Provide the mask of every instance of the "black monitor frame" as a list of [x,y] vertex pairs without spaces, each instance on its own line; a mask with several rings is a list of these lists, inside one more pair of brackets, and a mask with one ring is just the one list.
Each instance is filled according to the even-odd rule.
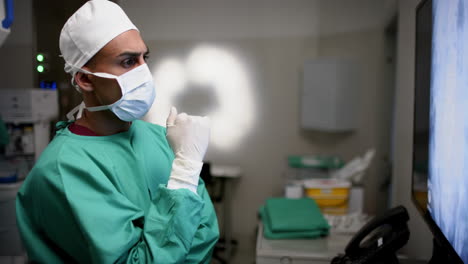
[[[422,208],[415,197],[414,186],[415,153],[414,149],[416,133],[415,134],[416,120],[416,107],[418,98],[416,98],[416,90],[418,86],[418,74],[417,67],[421,67],[418,63],[418,42],[421,41],[418,37],[418,21],[419,17],[418,14],[424,5],[430,5],[430,9],[432,10],[432,0],[422,0],[418,5],[416,9],[415,40],[415,73],[414,88],[413,131],[413,150],[411,170],[412,174],[411,197],[413,203],[422,217],[429,227],[434,237],[434,242],[433,255],[430,263],[452,263],[456,264],[458,263],[463,264],[463,262],[454,249],[434,220],[432,218],[430,214],[426,208]],[[433,19],[431,15],[431,40],[432,38]],[[432,40],[430,44],[432,49]],[[428,66],[432,68],[432,65]]]

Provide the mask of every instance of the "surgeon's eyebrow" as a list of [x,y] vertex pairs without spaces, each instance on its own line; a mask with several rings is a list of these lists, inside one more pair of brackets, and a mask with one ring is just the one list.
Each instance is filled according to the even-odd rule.
[[[122,53],[117,56],[118,57],[136,57],[141,55],[142,53],[140,52],[126,51]],[[147,48],[145,52],[143,54],[144,56],[149,54],[149,52],[150,52],[148,48]]]

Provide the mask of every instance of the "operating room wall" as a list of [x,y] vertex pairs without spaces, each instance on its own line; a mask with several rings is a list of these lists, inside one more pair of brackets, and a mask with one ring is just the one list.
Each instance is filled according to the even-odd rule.
[[[238,102],[238,118],[226,121],[234,125],[230,130],[237,130],[243,119],[251,118],[251,124],[246,133],[233,147],[223,149],[212,144],[206,159],[218,164],[239,165],[243,172],[241,178],[232,184],[232,227],[235,239],[239,240],[239,247],[233,263],[252,263],[255,255],[255,236],[258,208],[268,197],[282,195],[283,178],[286,167],[286,156],[290,154],[337,154],[347,161],[370,147],[377,147],[376,161],[372,166],[365,181],[366,191],[365,207],[367,212],[375,213],[385,207],[385,198],[377,188],[385,171],[384,157],[386,152],[388,116],[385,112],[388,88],[384,83],[384,22],[392,0],[355,0],[351,1],[333,0],[288,0],[286,5],[283,0],[239,0],[235,1],[203,0],[188,2],[159,0],[118,1],[141,31],[143,37],[151,51],[150,66],[154,69],[167,58],[184,62],[197,46],[203,44],[223,50],[233,55],[245,71],[253,107],[247,109],[246,102]],[[299,123],[301,76],[303,62],[323,56],[344,57],[353,58],[362,69],[358,128],[355,132],[332,134],[301,129]],[[65,16],[56,13],[71,13],[81,1],[49,1],[34,10],[40,31],[38,37],[34,37],[32,0],[15,1],[17,14],[12,34],[0,51],[4,63],[0,64],[0,88],[15,87],[32,87],[34,82],[33,56],[36,46],[58,56],[58,29],[64,22]],[[219,107],[215,99],[199,96],[190,101],[191,106],[177,105],[181,110],[196,113],[196,103],[213,108]],[[61,101],[62,108],[72,108],[78,97],[69,83],[59,79],[61,93],[77,97],[67,104]],[[164,94],[157,82],[157,104]],[[62,62],[50,66],[59,69],[63,68]],[[188,102],[182,98],[176,102]],[[226,140],[231,139],[227,132]]]
[[34,43],[33,26],[32,0],[22,0],[20,1],[15,1],[14,20],[11,28],[11,32],[3,46],[0,47],[0,56],[1,60],[0,67],[0,89],[9,88],[32,88],[34,83],[33,68],[33,56],[35,47]]
[[[241,179],[234,182],[232,186],[232,227],[235,237],[239,242],[239,250],[234,263],[245,263],[254,256],[255,240],[255,231],[257,223],[257,210],[268,197],[282,195],[287,154],[337,154],[347,161],[371,147],[378,148],[376,161],[370,170],[365,182],[366,192],[365,207],[367,212],[375,213],[386,207],[386,193],[377,189],[383,179],[384,171],[383,157],[387,150],[388,139],[380,133],[388,129],[390,120],[381,117],[383,108],[387,99],[384,82],[383,29],[321,36],[254,39],[239,39],[204,41],[177,40],[147,41],[148,46],[152,53],[150,63],[152,69],[158,69],[157,65],[167,59],[183,59],[201,43],[224,49],[233,53],[243,63],[251,83],[254,112],[245,112],[243,101],[238,102],[238,114],[240,119],[247,114],[253,116],[253,126],[235,146],[226,150],[212,145],[205,159],[217,164],[239,165],[243,172]],[[323,132],[306,131],[300,128],[300,95],[302,67],[304,61],[322,56],[345,57],[355,59],[357,67],[362,67],[362,72],[359,107],[358,111],[359,119],[358,129],[354,132],[330,134]],[[191,104],[204,107],[212,102],[203,97],[193,98]],[[180,110],[197,113],[196,109],[177,104]],[[164,87],[157,87],[159,94],[165,94]],[[233,130],[241,128],[233,125]],[[229,140],[228,133],[225,140]]]
[[[285,9],[280,1],[214,1],[204,0],[193,6],[178,6],[173,2],[159,1],[143,4],[127,1],[120,2],[140,30],[151,52],[150,66],[154,73],[159,71],[157,66],[169,61],[183,67],[190,56],[200,45],[226,51],[235,57],[246,72],[254,107],[247,107],[245,102],[238,101],[238,117],[226,121],[238,124],[240,118],[252,119],[252,125],[235,145],[227,149],[212,144],[205,158],[217,164],[239,165],[243,172],[242,178],[232,183],[232,227],[235,239],[239,240],[239,247],[233,263],[252,263],[254,258],[258,209],[268,197],[282,195],[283,179],[286,168],[286,156],[292,154],[337,154],[347,161],[371,147],[377,147],[377,155],[365,181],[366,194],[365,209],[371,213],[381,212],[387,205],[386,192],[378,189],[387,172],[385,160],[389,153],[390,115],[388,110],[391,99],[391,89],[385,84],[386,76],[385,38],[384,34],[385,20],[382,4],[375,1],[354,1],[355,5],[338,1],[291,1]],[[352,58],[361,70],[358,110],[359,119],[358,128],[355,132],[333,134],[300,129],[299,119],[302,67],[305,61],[323,56]],[[190,102],[191,106],[177,105],[181,110],[199,114],[205,112],[192,105],[215,109],[220,106],[205,91],[213,88],[194,86],[204,95],[187,100],[175,100],[175,102]],[[161,91],[165,86],[156,82],[158,97],[155,103],[161,102],[167,91]],[[151,113],[155,121],[162,122],[168,110],[164,113]],[[227,124],[232,131],[241,128]],[[344,16],[344,9],[353,11]],[[230,139],[229,130],[225,135],[226,140]],[[174,79],[181,75],[173,74]]]
[[[207,42],[231,51],[239,57],[247,71],[251,84],[254,107],[253,112],[245,112],[243,108],[244,102],[238,102],[239,119],[246,115],[253,115],[252,127],[235,146],[225,150],[211,146],[205,159],[217,164],[239,165],[243,172],[242,177],[231,184],[232,202],[232,228],[234,237],[239,243],[239,253],[233,263],[250,263],[254,255],[255,243],[255,231],[257,223],[257,210],[267,197],[277,196],[281,195],[282,186],[287,154],[320,153],[319,149],[314,142],[301,135],[301,131],[299,127],[299,98],[298,93],[300,82],[299,78],[302,64],[305,58],[313,58],[317,56],[317,38],[302,38],[266,39],[252,39],[216,41]],[[184,57],[177,54],[185,54],[198,45],[199,41],[146,41],[153,54],[151,60],[158,61],[164,58],[160,54],[174,54],[166,57]],[[182,111],[188,111],[183,105],[176,105]],[[218,214],[222,219],[222,206]],[[242,129],[234,125],[231,129]],[[207,103],[200,99],[199,103]],[[228,134],[225,140],[229,140]]]
[[398,24],[397,65],[395,117],[395,144],[393,176],[392,205],[404,205],[407,209],[410,215],[409,228],[411,232],[410,239],[403,251],[411,257],[429,259],[432,251],[432,235],[411,200],[411,180],[412,174],[411,169],[413,146],[412,139],[413,133],[412,129],[413,125],[414,81],[415,19],[416,5],[421,1],[417,0],[398,0],[399,17]]
[[[361,155],[370,148],[376,149],[376,155],[363,181],[365,192],[364,208],[366,212],[374,214],[382,213],[388,206],[388,187],[385,183],[389,174],[388,168],[392,114],[394,88],[386,82],[391,74],[388,64],[393,64],[393,58],[387,56],[385,31],[381,29],[358,32],[351,32],[321,36],[319,40],[319,49],[318,53],[320,57],[335,57],[352,59],[359,74],[359,88],[355,91],[359,94],[357,103],[358,127],[354,132],[340,136],[330,137],[334,143],[321,146],[323,152],[339,153],[346,161],[357,155]],[[318,142],[323,141],[318,138]]]

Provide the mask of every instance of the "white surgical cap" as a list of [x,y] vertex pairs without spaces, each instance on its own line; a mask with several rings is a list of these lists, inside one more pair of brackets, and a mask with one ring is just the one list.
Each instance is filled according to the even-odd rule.
[[61,31],[59,44],[62,55],[65,61],[65,71],[74,77],[75,73],[83,66],[101,49],[110,41],[122,33],[132,29],[138,30],[119,6],[111,1],[105,0],[92,0],[87,2],[74,13],[67,21]]

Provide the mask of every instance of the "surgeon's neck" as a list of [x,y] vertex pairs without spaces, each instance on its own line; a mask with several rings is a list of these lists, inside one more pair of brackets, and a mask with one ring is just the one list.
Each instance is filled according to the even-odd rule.
[[84,110],[81,118],[76,121],[76,124],[86,127],[91,130],[95,133],[100,136],[106,136],[115,134],[126,131],[130,128],[131,123],[120,120],[115,114],[108,110],[92,112],[87,110]]

